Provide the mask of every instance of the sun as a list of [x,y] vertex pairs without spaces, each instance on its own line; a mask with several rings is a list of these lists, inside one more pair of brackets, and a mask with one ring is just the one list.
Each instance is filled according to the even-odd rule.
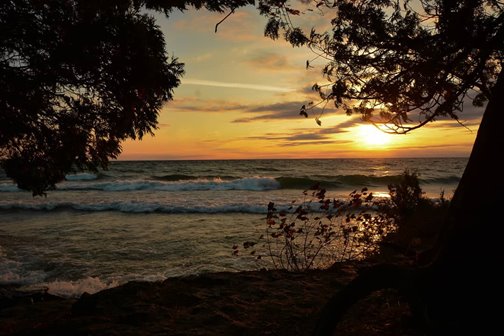
[[391,140],[391,135],[383,132],[371,125],[360,125],[358,128],[358,135],[359,141],[362,141],[366,146],[371,147],[385,147]]

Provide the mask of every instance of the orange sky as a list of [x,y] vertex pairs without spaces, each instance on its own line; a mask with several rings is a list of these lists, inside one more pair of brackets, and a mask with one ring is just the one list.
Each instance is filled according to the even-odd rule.
[[159,117],[159,128],[153,137],[147,136],[141,141],[128,141],[123,144],[122,160],[155,159],[227,159],[250,158],[302,158],[468,156],[474,140],[482,111],[467,105],[461,117],[470,131],[453,121],[438,121],[407,135],[393,135],[375,134],[373,126],[363,124],[358,117],[348,117],[343,112],[329,111],[322,117],[322,127],[318,126],[312,116],[308,119],[299,116],[299,108],[316,97],[310,89],[316,81],[322,81],[319,68],[305,70],[306,60],[315,57],[307,48],[294,48],[281,40],[273,41],[263,36],[265,22],[252,7],[238,10],[219,26],[218,32],[214,33],[215,24],[221,20],[226,14],[190,11],[183,13],[173,13],[168,19],[161,15],[156,16],[165,36],[168,53],[177,57],[186,64],[186,73],[179,88],[175,89],[175,99],[164,106]]

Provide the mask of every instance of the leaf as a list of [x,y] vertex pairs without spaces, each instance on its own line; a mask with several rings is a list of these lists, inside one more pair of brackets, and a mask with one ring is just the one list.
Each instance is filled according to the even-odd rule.
[[267,222],[268,225],[272,226],[276,224],[276,221],[271,219],[268,219]]
[[286,37],[287,41],[293,45],[293,46],[298,47],[308,43],[308,39],[303,33],[300,28],[295,28],[290,30],[286,32]]
[[278,21],[274,18],[270,18],[267,24],[266,25],[264,33],[265,36],[270,38],[274,40],[278,39],[279,35],[280,22]]
[[298,10],[293,9],[286,7],[285,9],[289,14],[296,15],[300,15],[301,12]]
[[315,120],[318,125],[321,126],[321,124],[322,124],[320,119],[317,117],[316,116]]
[[474,98],[472,103],[474,104],[472,105],[479,107],[483,107],[487,100],[488,100],[486,96],[482,93],[478,93]]

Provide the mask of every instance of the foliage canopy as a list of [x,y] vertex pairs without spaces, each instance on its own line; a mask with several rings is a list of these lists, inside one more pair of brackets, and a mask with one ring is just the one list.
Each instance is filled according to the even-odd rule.
[[41,194],[63,179],[67,172],[82,169],[95,170],[120,154],[120,142],[128,138],[141,138],[145,134],[151,133],[156,126],[158,112],[164,102],[172,98],[172,89],[178,85],[184,66],[175,58],[167,58],[163,35],[151,16],[141,12],[139,5],[129,1],[101,1],[61,0],[47,1],[18,0],[0,2],[0,161],[2,168],[22,188]]
[[[270,0],[262,2],[261,11],[270,18],[264,34],[273,38],[278,38],[280,30],[284,30],[286,39],[294,45],[306,44],[327,63],[322,70],[326,83],[313,85],[313,89],[319,93],[321,99],[316,105],[332,102],[349,114],[360,113],[365,121],[381,125],[381,129],[393,133],[406,133],[441,117],[450,117],[457,120],[466,100],[472,100],[474,105],[481,106],[491,97],[492,89],[502,68],[504,52],[504,3],[500,1],[482,0],[453,1],[449,0],[333,0],[319,0],[304,2],[314,5],[297,10],[287,1]],[[310,11],[332,16],[330,31],[320,32],[314,29],[306,33],[292,23],[292,17]],[[301,108],[301,114],[306,116],[311,106]]]

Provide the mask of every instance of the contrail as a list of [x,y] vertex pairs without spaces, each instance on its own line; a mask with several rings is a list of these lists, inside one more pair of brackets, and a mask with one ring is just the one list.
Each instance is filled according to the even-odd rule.
[[265,85],[251,84],[238,83],[228,82],[223,82],[206,80],[192,79],[183,79],[181,84],[194,85],[198,85],[218,87],[236,88],[243,89],[248,89],[265,91],[282,92],[291,92],[295,90],[291,88],[269,86]]

